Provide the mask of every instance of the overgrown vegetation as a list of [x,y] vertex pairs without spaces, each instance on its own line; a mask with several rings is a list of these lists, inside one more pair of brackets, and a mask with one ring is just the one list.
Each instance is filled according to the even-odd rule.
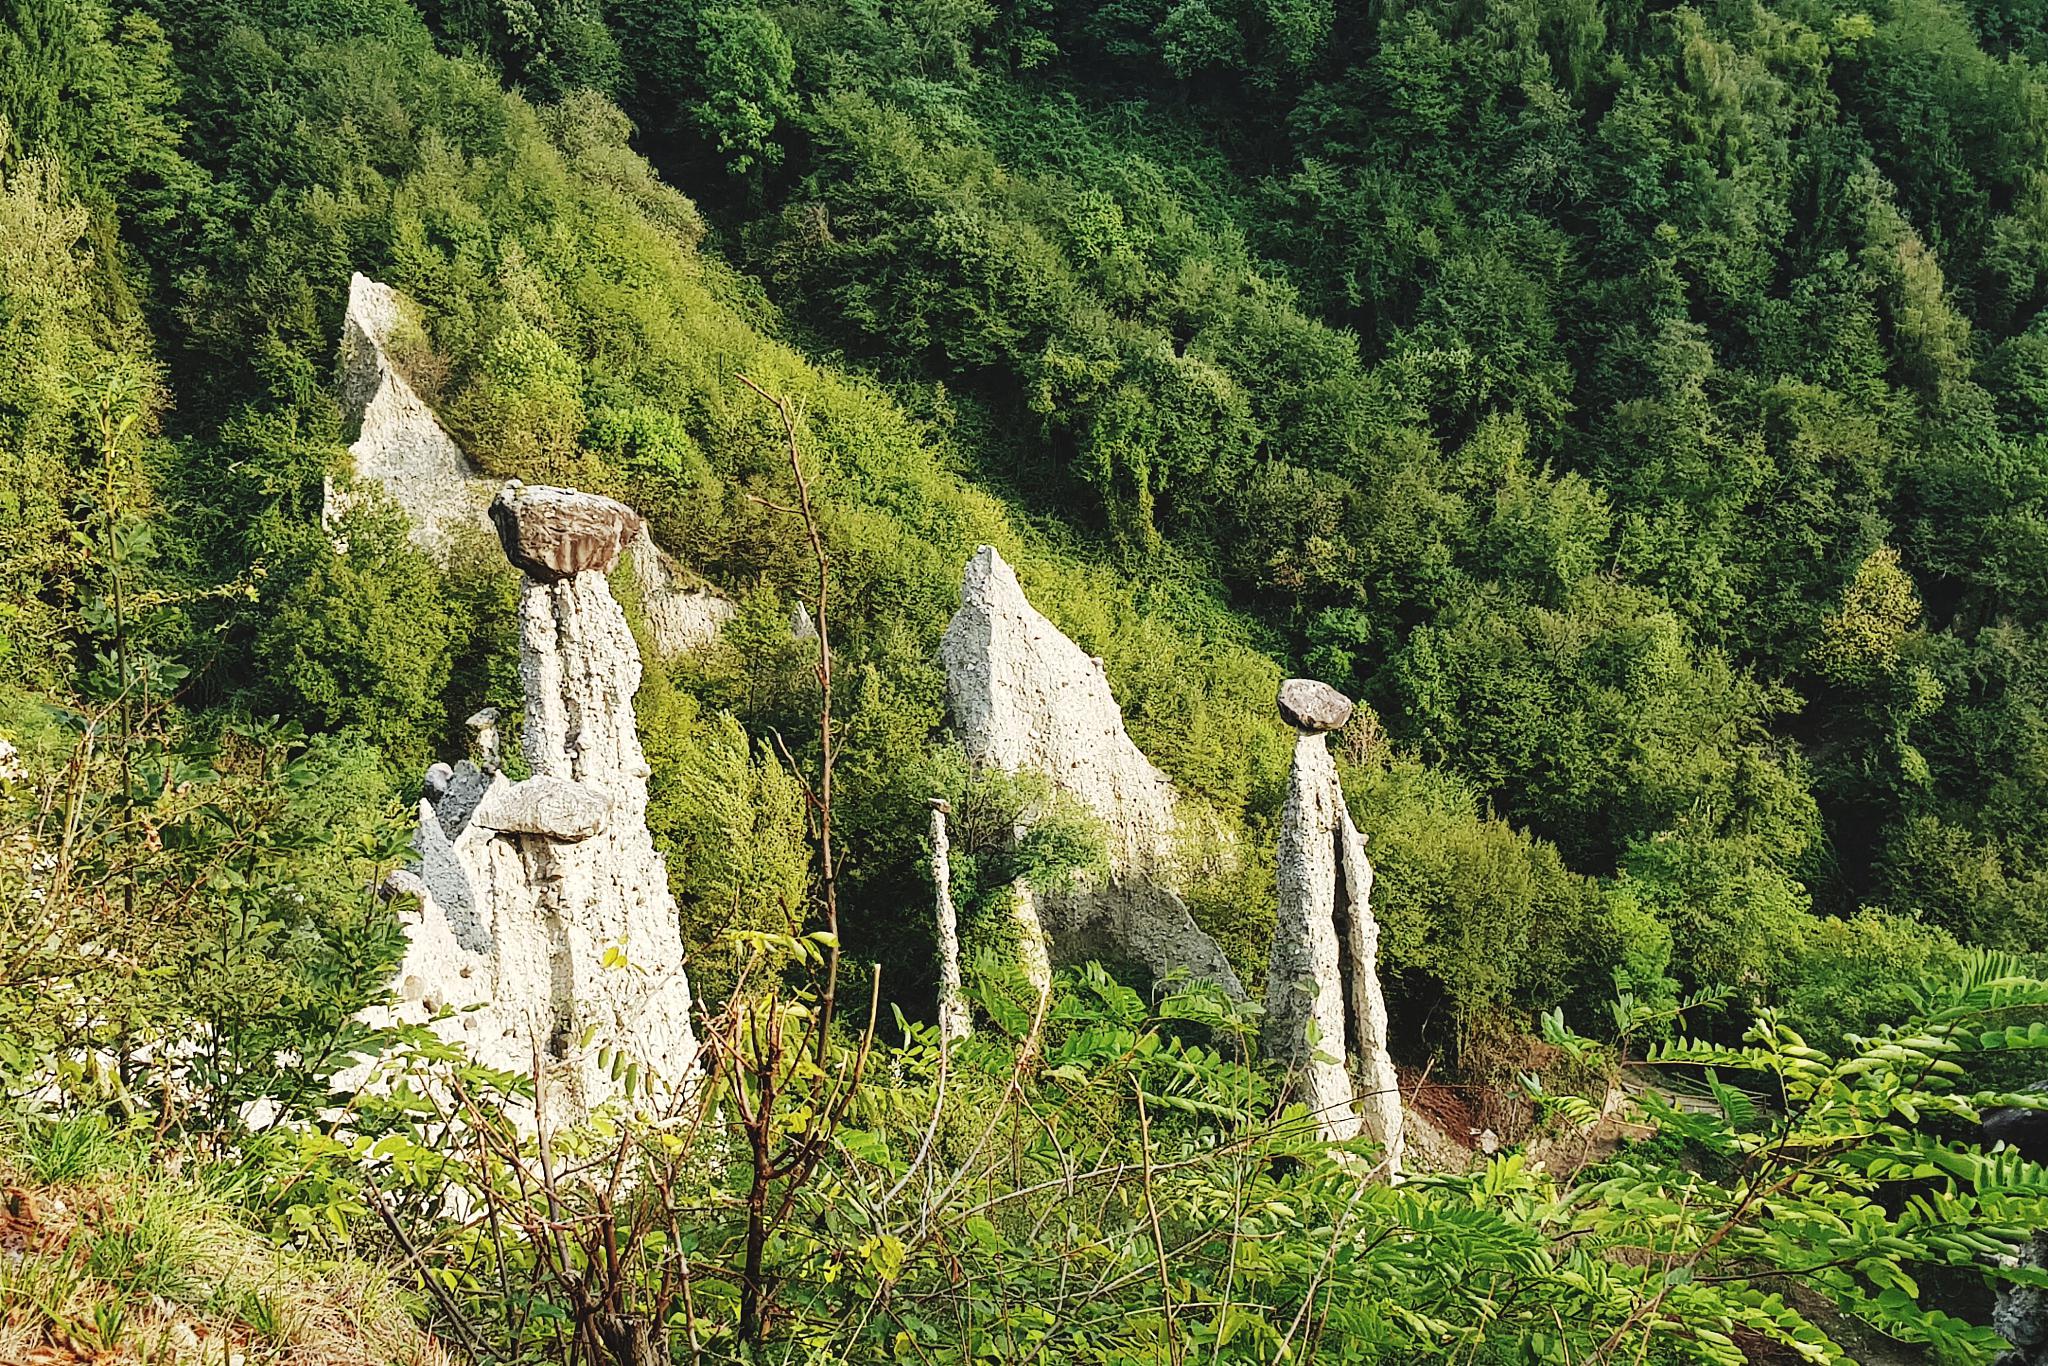
[[[2048,1001],[2048,56],[2038,14],[1956,0],[1660,8],[1572,0],[1355,8],[1273,0],[906,5],[15,0],[0,27],[0,1091],[23,1190],[108,1185],[73,1229],[11,1209],[35,1243],[0,1276],[0,1329],[22,1350],[167,1349],[178,1323],[284,1360],[412,1359],[406,1335],[323,1358],[279,1323],[272,1285],[236,1278],[246,1229],[211,1249],[148,1250],[182,1226],[253,1223],[291,1266],[397,1268],[449,1347],[484,1361],[772,1352],[780,1359],[1734,1361],[1774,1343],[1829,1360],[1829,1333],[1859,1323],[1942,1360],[1984,1360],[1991,1260],[2047,1224],[2044,1173],[1967,1146],[1984,1105],[2015,1101]],[[718,1068],[665,1119],[620,1113],[542,1149],[495,1110],[519,1088],[422,1039],[363,1030],[402,944],[371,888],[404,853],[406,803],[428,762],[459,750],[463,716],[517,706],[510,582],[481,547],[444,572],[368,489],[339,529],[321,524],[325,483],[348,479],[334,356],[351,271],[399,288],[417,308],[399,348],[407,375],[492,476],[575,483],[641,510],[689,571],[740,605],[717,643],[658,660],[636,702],[653,773],[649,823],[669,862]],[[1270,714],[1282,673],[1313,673],[1367,703],[1337,742],[1347,794],[1371,843],[1398,1053],[1463,1085],[1497,1085],[1537,1057],[1561,1080],[1657,1047],[1682,1084],[1708,1086],[1711,1111],[1647,1100],[1655,1141],[1581,1170],[1521,1153],[1396,1188],[1363,1185],[1286,1110],[1240,1007],[1164,988],[1149,1002],[1099,968],[1064,976],[1042,1003],[1003,954],[1018,879],[1047,886],[1102,859],[1100,831],[1030,777],[971,776],[946,731],[934,647],[981,542],[1016,565],[1032,601],[1101,658],[1135,737],[1189,797],[1189,905],[1255,985],[1273,914],[1270,854],[1290,738]],[[953,803],[955,890],[973,959],[974,1039],[944,1046],[931,1015],[930,887],[921,832],[933,797]],[[808,496],[830,571],[830,652],[791,636],[820,565],[780,509]],[[1611,1120],[1568,1091],[1511,1088],[1571,1144]],[[390,1099],[330,1095],[333,1077],[365,1050],[411,1077]],[[829,767],[832,846],[821,863],[818,783]],[[42,1170],[47,1153],[90,1146],[90,1170]]]

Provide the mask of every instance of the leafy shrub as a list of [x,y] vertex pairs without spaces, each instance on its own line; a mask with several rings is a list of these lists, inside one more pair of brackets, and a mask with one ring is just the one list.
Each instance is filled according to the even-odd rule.
[[409,528],[400,512],[370,501],[352,508],[334,531],[347,545],[345,553],[335,554],[322,531],[308,527],[297,538],[294,571],[279,573],[270,583],[276,606],[254,642],[254,653],[282,704],[329,727],[357,734],[382,751],[398,772],[419,773],[437,758],[448,720],[443,698],[451,677],[451,654],[461,625],[450,603],[440,570],[408,540]]

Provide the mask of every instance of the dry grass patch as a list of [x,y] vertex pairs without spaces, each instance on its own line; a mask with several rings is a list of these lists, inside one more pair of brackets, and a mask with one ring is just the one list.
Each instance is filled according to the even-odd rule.
[[148,1366],[448,1366],[449,1356],[414,1322],[393,1282],[375,1265],[355,1259],[320,1265],[275,1245],[244,1224],[221,1198],[180,1176],[140,1171],[99,1126],[70,1123],[14,1132],[12,1150],[0,1163],[0,1362],[63,1366],[79,1363],[135,1363]]

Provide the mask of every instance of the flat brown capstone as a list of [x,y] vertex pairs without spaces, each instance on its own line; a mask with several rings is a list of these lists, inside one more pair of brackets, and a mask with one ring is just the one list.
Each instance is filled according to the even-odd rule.
[[643,520],[632,509],[608,497],[548,486],[525,486],[512,480],[492,501],[489,512],[511,564],[538,580],[548,582],[569,578],[583,571],[610,572],[624,548],[639,535]]

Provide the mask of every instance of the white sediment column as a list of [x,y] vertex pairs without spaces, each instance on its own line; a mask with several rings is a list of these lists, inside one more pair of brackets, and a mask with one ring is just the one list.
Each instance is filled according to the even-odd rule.
[[950,886],[950,849],[947,819],[951,804],[936,796],[929,801],[930,815],[931,870],[935,888],[939,966],[938,1021],[942,1036],[950,1042],[965,1038],[972,1032],[971,1015],[965,993],[958,928]]
[[1295,1093],[1311,1111],[1325,1139],[1343,1142],[1364,1133],[1383,1145],[1387,1174],[1397,1176],[1402,1152],[1402,1113],[1397,1080],[1387,1047],[1387,1016],[1377,971],[1378,927],[1369,903],[1373,876],[1362,838],[1347,808],[1326,737],[1349,719],[1353,704],[1325,684],[1295,678],[1282,685],[1278,701],[1282,716],[1299,731],[1282,820],[1276,874],[1278,913],[1268,975],[1264,1040],[1267,1055],[1293,1069]]

